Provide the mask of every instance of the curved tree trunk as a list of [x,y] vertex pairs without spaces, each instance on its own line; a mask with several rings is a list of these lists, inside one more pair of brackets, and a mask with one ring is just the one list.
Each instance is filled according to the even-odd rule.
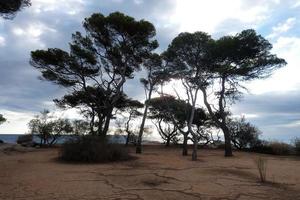
[[139,154],[143,153],[142,152],[142,139],[144,128],[147,115],[148,107],[147,103],[145,106],[145,107],[142,121],[139,133],[138,138],[136,149],[136,153]]
[[[207,98],[207,94],[205,88],[201,88],[201,89],[203,96],[204,103],[206,107],[207,108],[209,113],[213,120],[221,129],[224,135],[225,145],[225,157],[229,157],[233,156],[232,151],[231,142],[231,138],[229,130],[225,123],[224,112],[225,111],[221,110],[223,115],[223,120],[221,121],[216,117],[213,111],[211,106],[208,102]],[[222,100],[220,100],[219,103],[220,106],[222,106]]]
[[[147,102],[145,102],[145,107],[143,115],[142,123],[141,124],[139,133],[138,138],[136,149],[136,153],[139,154],[143,153],[142,152],[142,138],[144,130],[145,123],[147,116],[148,108],[149,106]],[[148,97],[147,99],[151,99],[153,89],[153,85],[150,85]]]

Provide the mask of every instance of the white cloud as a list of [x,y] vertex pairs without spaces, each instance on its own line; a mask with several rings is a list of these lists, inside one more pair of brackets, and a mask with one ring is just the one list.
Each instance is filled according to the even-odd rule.
[[38,22],[37,23],[33,23],[23,27],[14,27],[12,30],[13,34],[18,35],[16,36],[21,36],[25,35],[29,37],[30,38],[39,38],[42,34],[46,33],[49,34],[49,32],[56,32],[56,30],[45,25],[45,24]]
[[292,8],[296,8],[300,7],[300,1],[299,0],[295,2],[292,6]]
[[280,23],[276,26],[272,28],[272,33],[266,37],[269,38],[270,38],[270,39],[280,35],[280,34],[284,33],[288,31],[292,28],[293,28],[296,23],[296,18],[292,17],[290,18],[288,18],[284,23]]
[[2,36],[0,36],[0,47],[2,47],[6,45],[6,41],[4,37]]
[[[16,26],[12,27],[11,32],[20,39],[22,40],[22,43],[16,43],[23,46],[25,45],[29,47],[34,47],[44,48],[45,46],[44,42],[41,39],[42,36],[48,34],[48,35],[52,33],[52,34],[57,32],[56,29],[49,27],[44,24],[40,22],[32,22],[29,24],[25,24],[21,26]],[[28,38],[24,42],[24,37]]]
[[295,120],[297,121],[289,122],[291,123],[276,125],[279,126],[289,128],[299,128],[300,126],[300,120]]
[[29,120],[33,118],[34,114],[29,112],[17,112],[5,110],[1,110],[0,112],[7,120],[7,122],[6,122],[0,126],[0,134],[21,134],[25,133],[28,128],[27,123],[28,125]]
[[299,66],[300,60],[299,54],[300,50],[300,37],[279,37],[276,41],[273,46],[274,46],[273,52],[278,56],[285,59],[288,64],[284,67],[274,72],[273,76],[265,80],[258,80],[248,84],[248,87],[252,93],[261,94],[267,92],[281,92],[294,91],[299,90],[300,86],[300,80],[299,78],[300,70]]
[[84,7],[84,4],[88,1],[80,0],[63,0],[65,1],[57,0],[37,0],[33,3],[32,8],[34,11],[34,12],[38,13],[53,12],[51,11],[66,13],[70,15],[74,15],[79,13],[79,12],[83,11]]
[[[243,0],[236,0],[224,1],[212,0],[208,1],[200,0],[189,0],[185,1],[177,0],[177,7],[171,19],[174,23],[179,25],[179,31],[187,31],[192,32],[200,30],[211,33],[217,31],[216,28],[221,25],[223,21],[230,20],[236,20],[240,22],[246,27],[250,26],[252,27],[256,27],[262,23],[265,19],[269,17],[271,7],[276,5],[280,2],[276,1],[259,1],[255,3]],[[229,31],[232,31],[232,27],[228,27]]]

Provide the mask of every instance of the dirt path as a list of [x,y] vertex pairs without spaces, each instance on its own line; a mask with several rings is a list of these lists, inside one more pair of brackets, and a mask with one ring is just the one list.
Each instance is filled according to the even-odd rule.
[[258,182],[258,177],[253,160],[258,154],[236,152],[234,158],[223,158],[223,151],[211,150],[199,150],[199,161],[191,162],[190,157],[182,157],[179,149],[167,149],[163,147],[146,147],[143,154],[137,160],[110,164],[93,164],[89,165],[60,163],[56,161],[57,155],[57,150],[40,150],[36,152],[24,153],[0,154],[0,199],[7,200],[17,199],[22,200],[46,200],[50,199],[69,200],[119,199],[136,200],[183,199],[187,200],[200,199],[222,200],[229,199],[250,200],[267,199],[300,199],[300,160],[293,158],[265,156],[268,160],[268,179],[275,183],[262,184]]

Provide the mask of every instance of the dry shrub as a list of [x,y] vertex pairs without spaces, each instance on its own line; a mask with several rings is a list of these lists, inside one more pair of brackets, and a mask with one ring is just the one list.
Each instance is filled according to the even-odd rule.
[[17,144],[32,143],[33,141],[33,135],[31,134],[26,134],[18,136],[17,140]]
[[255,164],[258,170],[260,178],[260,180],[262,183],[266,182],[267,168],[267,159],[262,157],[259,157],[254,160],[255,162]]
[[294,145],[295,149],[297,155],[300,155],[300,138],[296,138],[294,141]]
[[272,151],[273,154],[278,155],[287,155],[291,154],[292,148],[290,145],[282,142],[278,142],[274,141],[276,142],[270,142],[269,146],[271,147]]
[[288,144],[283,142],[274,141],[268,142],[270,141],[260,141],[254,146],[250,149],[250,150],[254,152],[261,153],[277,155],[289,155],[293,153],[293,148],[292,146]]
[[82,137],[77,137],[65,142],[62,146],[60,154],[60,158],[65,161],[76,162],[94,163],[101,162],[108,162],[126,160],[133,158],[129,154],[128,150],[122,145],[114,144],[110,144],[101,138],[94,136],[80,136]]

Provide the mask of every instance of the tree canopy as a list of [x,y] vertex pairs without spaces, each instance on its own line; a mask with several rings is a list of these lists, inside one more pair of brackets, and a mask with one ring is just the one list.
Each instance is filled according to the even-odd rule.
[[0,114],[0,125],[6,121],[6,119],[2,116],[4,115]]
[[[188,33],[181,33],[171,42],[165,54],[173,70],[170,71],[170,76],[181,80],[188,94],[188,99],[195,103],[197,99],[198,91],[202,91],[204,103],[211,117],[217,126],[223,130],[225,141],[225,156],[232,156],[231,145],[231,140],[229,130],[226,123],[226,119],[228,114],[228,104],[232,103],[240,97],[242,93],[242,82],[262,78],[268,77],[272,71],[286,64],[284,60],[271,53],[272,46],[268,41],[251,29],[236,34],[235,36],[225,36],[218,39],[213,39],[207,34],[202,32]],[[210,87],[214,91],[213,95],[218,100],[210,103],[207,91]],[[193,117],[191,114],[191,122]]]
[[113,110],[120,104],[120,100],[125,96],[123,92],[123,86],[127,79],[133,78],[134,71],[140,70],[141,66],[158,44],[154,37],[156,33],[154,26],[150,22],[143,20],[137,21],[133,18],[118,12],[114,12],[107,16],[97,13],[85,19],[83,25],[87,34],[83,35],[79,32],[73,34],[69,53],[60,49],[36,50],[31,53],[31,62],[32,66],[41,71],[43,79],[50,81],[62,86],[73,89],[73,92],[69,93],[60,100],[56,100],[62,105],[66,105],[72,107],[80,107],[91,116],[91,120],[98,120],[94,124],[97,128],[98,135],[105,136],[108,130]]
[[17,12],[21,10],[26,7],[29,7],[31,4],[31,0],[1,0],[0,3],[0,16],[1,16],[5,19],[12,19],[16,16]]

